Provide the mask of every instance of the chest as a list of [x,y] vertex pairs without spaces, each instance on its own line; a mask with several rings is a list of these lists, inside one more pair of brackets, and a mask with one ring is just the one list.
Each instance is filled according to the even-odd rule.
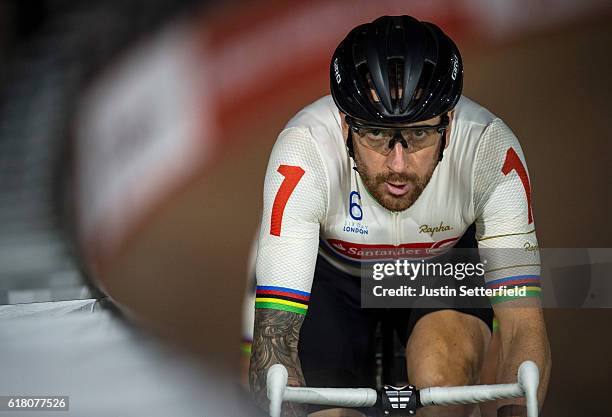
[[470,189],[465,184],[442,171],[436,171],[422,193],[409,209],[399,212],[391,212],[383,207],[370,195],[357,174],[351,183],[338,188],[335,199],[331,203],[328,210],[326,221],[322,226],[320,236],[323,244],[335,254],[348,260],[359,261],[375,261],[398,257],[426,256],[428,250],[453,246],[474,221]]

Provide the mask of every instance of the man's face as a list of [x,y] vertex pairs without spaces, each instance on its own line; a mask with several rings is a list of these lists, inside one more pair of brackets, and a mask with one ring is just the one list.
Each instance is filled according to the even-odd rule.
[[[400,142],[396,142],[389,155],[382,155],[360,144],[354,136],[353,142],[356,166],[365,186],[370,193],[386,209],[396,212],[406,210],[417,200],[430,180],[438,161],[440,142],[439,139],[435,145],[411,153],[405,152],[404,148]],[[436,125],[440,123],[440,117],[438,117],[412,124],[410,125]],[[343,132],[345,139],[348,134],[348,127],[341,113]],[[450,136],[450,124],[447,133],[447,140]],[[449,113],[449,119],[453,115]]]

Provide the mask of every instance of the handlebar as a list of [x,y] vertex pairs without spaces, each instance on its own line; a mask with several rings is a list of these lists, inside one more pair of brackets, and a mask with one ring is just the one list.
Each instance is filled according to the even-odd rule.
[[502,384],[453,387],[432,387],[418,390],[411,386],[398,388],[387,386],[380,393],[375,390],[367,388],[329,388],[287,387],[287,381],[288,375],[285,366],[278,364],[274,365],[268,370],[267,379],[267,395],[270,401],[270,408],[269,412],[271,417],[280,417],[282,402],[286,401],[298,403],[337,406],[353,408],[360,407],[374,407],[379,403],[388,414],[400,411],[404,413],[414,414],[418,408],[435,405],[473,404],[493,400],[526,397],[527,417],[538,417],[538,410],[537,391],[539,383],[539,371],[537,365],[531,361],[525,361],[520,365],[517,376],[517,384]]

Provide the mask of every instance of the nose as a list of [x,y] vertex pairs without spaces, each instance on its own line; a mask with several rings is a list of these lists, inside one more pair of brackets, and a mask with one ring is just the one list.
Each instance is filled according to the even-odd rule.
[[406,169],[407,163],[407,155],[405,149],[400,141],[399,141],[394,144],[394,146],[392,150],[387,157],[387,166],[394,172],[401,172]]

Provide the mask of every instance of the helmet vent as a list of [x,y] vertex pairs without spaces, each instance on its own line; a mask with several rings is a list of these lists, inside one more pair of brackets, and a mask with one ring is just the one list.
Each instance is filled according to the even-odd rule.
[[360,84],[364,85],[363,86],[364,92],[367,97],[371,105],[378,111],[384,111],[384,107],[378,94],[367,65],[364,58],[364,62],[357,66],[357,72],[359,75]]
[[421,109],[418,107],[425,107],[430,97],[427,97],[422,93],[431,91],[430,86],[435,69],[434,65],[431,61],[427,60],[424,63],[419,82],[415,90],[410,103],[409,106],[414,108],[418,111]]
[[404,93],[404,59],[395,58],[390,59],[388,64],[389,70],[389,80],[390,96],[391,96],[394,113],[399,114],[402,100]]

